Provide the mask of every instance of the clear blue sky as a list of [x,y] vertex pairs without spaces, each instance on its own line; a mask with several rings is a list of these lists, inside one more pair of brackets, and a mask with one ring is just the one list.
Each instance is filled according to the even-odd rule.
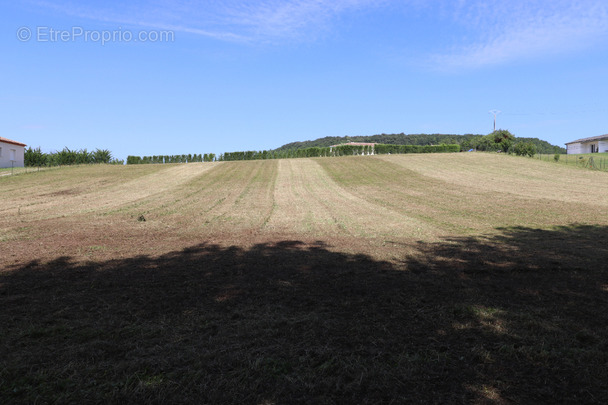
[[489,133],[492,129],[491,109],[500,110],[497,126],[522,137],[537,137],[562,146],[569,140],[608,133],[608,4],[605,0],[551,1],[361,0],[273,0],[251,1],[144,0],[128,1],[25,0],[0,4],[0,135],[51,151],[64,148],[110,149],[114,156],[198,153],[270,149],[289,142],[328,136],[367,135],[382,133]]

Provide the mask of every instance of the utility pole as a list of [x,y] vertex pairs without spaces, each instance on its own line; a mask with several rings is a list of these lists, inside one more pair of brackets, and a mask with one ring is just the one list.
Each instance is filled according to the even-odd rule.
[[490,110],[489,113],[493,115],[494,119],[494,121],[493,130],[496,131],[496,116],[502,112],[498,110]]

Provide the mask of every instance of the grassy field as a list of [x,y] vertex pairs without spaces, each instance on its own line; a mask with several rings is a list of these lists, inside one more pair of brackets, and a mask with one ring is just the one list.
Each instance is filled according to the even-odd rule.
[[38,172],[48,170],[56,169],[58,167],[16,167],[12,168],[0,168],[0,177],[4,176],[25,174],[34,172]]
[[496,154],[397,155],[165,165],[69,167],[0,178],[0,397],[4,403],[240,403],[263,404],[304,403],[608,403],[608,277],[605,269],[608,256],[608,174],[543,161]]
[[533,158],[549,162],[552,162],[563,165],[567,165],[587,169],[604,171],[608,171],[608,153],[590,153],[586,154],[570,154],[572,155],[563,154],[559,155],[559,159],[556,163],[554,154],[538,154]]

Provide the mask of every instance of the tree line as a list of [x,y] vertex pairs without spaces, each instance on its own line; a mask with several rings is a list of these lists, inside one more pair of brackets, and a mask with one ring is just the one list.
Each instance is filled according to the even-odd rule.
[[314,147],[284,150],[253,151],[237,152],[229,152],[222,154],[218,158],[219,161],[252,160],[267,159],[297,158],[318,157],[345,156],[377,154],[426,153],[459,152],[460,148],[458,144],[446,145],[399,145],[377,144],[373,146],[369,145],[350,145],[346,144],[332,147]]
[[205,162],[211,162],[216,160],[216,155],[212,153],[207,154],[169,155],[142,156],[144,157],[128,155],[127,160],[127,164],[149,164],[182,163]]
[[[380,154],[429,153],[456,152],[470,150],[499,151],[521,155],[533,156],[537,153],[565,153],[565,149],[554,146],[535,138],[517,138],[505,130],[498,130],[486,135],[406,135],[402,134],[392,135],[385,134],[366,137],[328,137],[315,141],[298,142],[289,144],[274,150],[226,152],[217,156],[213,153],[180,155],[127,156],[126,164],[157,164],[272,159],[318,157]],[[99,163],[124,164],[123,160],[113,159],[110,150],[98,149],[94,151],[80,150],[71,150],[66,147],[59,152],[43,153],[39,147],[34,149],[30,147],[25,150],[25,166],[56,166]],[[375,143],[375,146],[342,144],[332,147],[334,141],[339,144],[339,140],[349,142],[357,141]],[[449,140],[453,143],[428,144],[429,141]],[[305,145],[312,145],[316,142],[326,146],[316,146],[301,147]],[[378,139],[385,139],[386,143],[373,142]]]
[[416,153],[460,152],[460,146],[456,144],[448,145],[394,145],[376,144],[375,146],[367,145],[340,145],[333,147],[315,147],[285,150],[240,151],[232,152],[226,152],[217,156],[213,154],[197,155],[151,156],[140,157],[136,156],[128,156],[127,164],[181,163],[221,161],[259,160],[293,158],[301,158],[381,154]]
[[475,145],[475,149],[482,151],[504,152],[521,156],[527,156],[532,157],[538,152],[538,148],[534,142],[525,140],[529,138],[517,138],[507,130],[497,130],[478,140]]
[[40,147],[35,148],[29,147],[25,150],[24,157],[24,162],[25,166],[33,167],[54,166],[74,165],[79,164],[125,164],[122,160],[113,159],[110,151],[105,149],[97,149],[94,151],[87,151],[87,149],[77,150],[71,150],[66,147],[60,151],[45,153],[41,151]]
[[[486,150],[488,143],[484,138],[489,135],[471,134],[458,135],[450,134],[401,134],[383,134],[368,136],[325,137],[310,141],[294,142],[284,145],[275,150],[282,151],[294,149],[304,149],[312,147],[326,147],[331,145],[349,142],[359,142],[374,143],[396,145],[423,145],[458,144],[460,147],[460,151],[467,151],[471,149],[478,150]],[[518,138],[514,139],[513,145],[520,143],[526,143],[534,145],[537,153],[547,154],[562,153],[566,153],[565,148],[553,145],[546,141],[535,138]]]

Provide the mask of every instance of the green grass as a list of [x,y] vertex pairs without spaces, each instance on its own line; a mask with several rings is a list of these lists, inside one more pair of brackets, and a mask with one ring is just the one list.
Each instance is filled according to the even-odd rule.
[[[603,171],[608,171],[608,153],[592,153],[587,154],[559,154],[559,161],[555,162],[554,154],[537,154],[534,158],[539,160],[557,163],[557,164],[568,165],[577,167]],[[593,162],[589,161],[592,157]]]

